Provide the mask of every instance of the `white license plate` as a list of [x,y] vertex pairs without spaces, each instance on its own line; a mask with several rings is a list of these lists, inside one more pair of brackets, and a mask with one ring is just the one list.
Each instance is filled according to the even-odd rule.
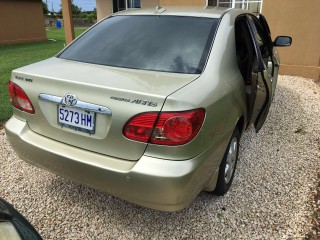
[[95,127],[95,113],[84,110],[69,107],[60,105],[58,105],[58,124],[64,127],[72,128],[73,129],[79,131],[90,133],[94,133]]

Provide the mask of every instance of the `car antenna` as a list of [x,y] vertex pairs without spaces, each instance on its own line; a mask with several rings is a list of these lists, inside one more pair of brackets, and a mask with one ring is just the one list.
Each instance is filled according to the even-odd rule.
[[164,12],[165,10],[166,12],[166,9],[161,7],[162,6],[156,6],[156,12],[154,13],[159,14],[160,14]]

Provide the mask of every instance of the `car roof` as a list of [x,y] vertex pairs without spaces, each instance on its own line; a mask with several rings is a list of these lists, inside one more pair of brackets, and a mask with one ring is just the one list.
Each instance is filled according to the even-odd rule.
[[180,16],[202,17],[213,18],[219,18],[226,13],[230,13],[231,12],[238,15],[239,14],[249,12],[244,10],[238,9],[225,8],[217,7],[185,7],[154,7],[152,8],[130,9],[113,14],[114,16],[119,15],[157,15]]

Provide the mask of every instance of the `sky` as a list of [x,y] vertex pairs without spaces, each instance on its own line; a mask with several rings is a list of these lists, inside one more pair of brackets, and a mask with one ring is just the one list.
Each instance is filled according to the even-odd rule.
[[[93,10],[96,6],[96,0],[73,0],[73,3],[78,6],[83,10],[81,11],[89,11]],[[49,12],[50,11],[52,11],[52,5],[54,11],[57,12],[61,9],[61,0],[43,0],[43,2],[47,3]]]

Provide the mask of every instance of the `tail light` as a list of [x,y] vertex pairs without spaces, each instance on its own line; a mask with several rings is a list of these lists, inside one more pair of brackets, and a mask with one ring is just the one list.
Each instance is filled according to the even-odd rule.
[[198,133],[203,123],[205,115],[205,109],[195,109],[195,110],[180,112],[161,112],[159,115],[157,112],[153,112],[143,113],[135,116],[129,120],[123,128],[123,132],[124,136],[130,139],[143,142],[147,142],[160,145],[168,145],[172,146],[185,144],[191,141]]
[[13,106],[18,109],[32,114],[35,112],[32,104],[30,100],[26,94],[22,89],[21,87],[20,87],[16,84],[10,81],[9,81],[8,85],[9,89],[9,94],[10,100]]

